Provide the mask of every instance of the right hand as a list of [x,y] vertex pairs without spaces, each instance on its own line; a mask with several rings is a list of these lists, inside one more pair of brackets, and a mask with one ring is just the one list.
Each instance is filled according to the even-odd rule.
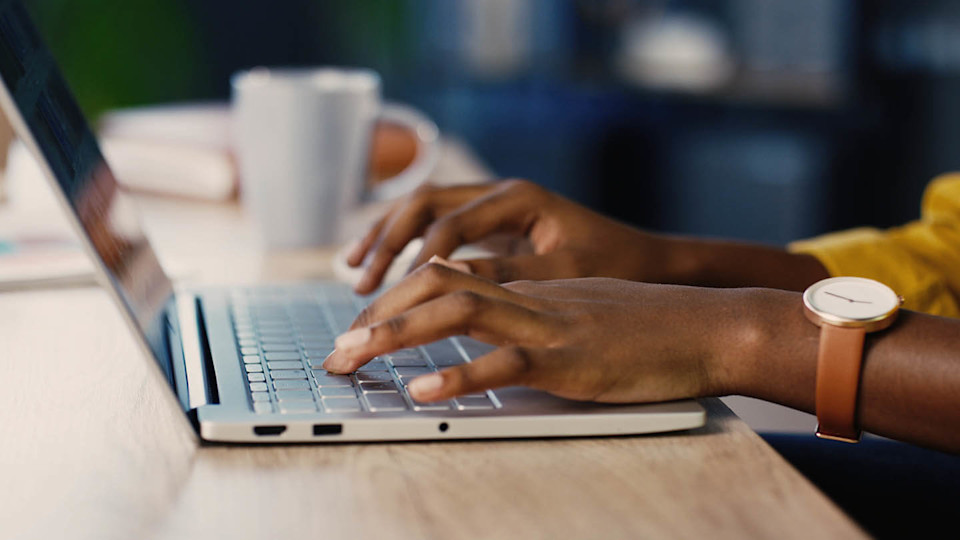
[[419,267],[434,256],[447,257],[459,246],[506,234],[515,237],[509,249],[494,258],[456,261],[461,269],[497,282],[588,277],[610,277],[640,281],[658,280],[667,244],[664,239],[632,228],[596,213],[528,181],[511,180],[495,183],[449,187],[423,186],[395,204],[369,231],[348,255],[347,263],[355,268],[367,261],[365,273],[355,288],[359,294],[370,293],[378,287],[394,259],[412,239],[423,236],[423,246],[409,270]]
[[[720,289],[659,285],[605,278],[541,281],[517,281],[503,285],[457,271],[442,260],[422,266],[374,300],[336,341],[336,348],[322,364],[331,373],[350,374],[377,356],[462,334],[499,347],[469,363],[416,377],[409,384],[410,396],[419,401],[436,401],[504,386],[525,385],[568,399],[614,403],[648,402],[726,394],[741,386],[749,372],[752,341],[743,337],[758,334],[756,321],[768,321],[771,317],[754,316],[760,307],[779,299],[771,313],[780,313],[783,299],[791,309],[797,305],[799,295],[761,289]],[[816,329],[804,320],[798,326],[810,334]]]

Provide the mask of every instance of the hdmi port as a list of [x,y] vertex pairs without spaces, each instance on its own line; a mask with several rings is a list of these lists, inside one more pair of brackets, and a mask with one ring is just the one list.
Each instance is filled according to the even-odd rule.
[[253,430],[256,435],[261,436],[276,436],[282,434],[286,429],[286,425],[274,425],[272,426],[254,426]]

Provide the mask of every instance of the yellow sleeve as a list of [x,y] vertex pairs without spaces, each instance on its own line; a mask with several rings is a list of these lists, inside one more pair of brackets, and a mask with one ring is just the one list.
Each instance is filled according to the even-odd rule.
[[905,298],[904,308],[939,315],[960,318],[960,172],[939,176],[929,184],[923,198],[921,219],[906,225],[884,231],[870,228],[861,228],[829,234],[811,239],[794,242],[787,247],[791,252],[812,254],[823,264],[831,276],[856,276],[872,278],[888,285]]

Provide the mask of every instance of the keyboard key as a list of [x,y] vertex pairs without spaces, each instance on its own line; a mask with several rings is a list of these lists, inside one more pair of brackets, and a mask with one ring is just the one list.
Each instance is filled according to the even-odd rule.
[[423,356],[416,352],[410,353],[401,351],[384,356],[396,367],[427,367],[428,362]]
[[394,379],[391,373],[387,371],[369,371],[365,372],[357,372],[355,375],[357,381],[361,383],[379,381],[393,381]]
[[313,341],[326,341],[334,339],[334,334],[325,327],[299,324],[298,327],[300,335],[304,340]]
[[306,379],[306,372],[302,369],[298,370],[271,370],[270,374],[272,379]]
[[278,404],[281,413],[289,414],[315,412],[317,409],[313,401],[285,401]]
[[314,358],[308,359],[308,362],[312,368],[316,371],[324,371],[322,367],[325,360],[325,356],[320,358]]
[[256,363],[260,363],[261,359],[259,355],[246,355],[242,357],[245,364]]
[[283,379],[273,381],[274,388],[277,390],[309,390],[311,387],[309,381],[304,379]]
[[267,342],[267,340],[275,340],[271,342],[294,342],[294,337],[288,329],[279,329],[259,328],[258,332],[261,342]]
[[396,370],[397,374],[401,379],[405,380],[414,378],[419,376],[428,374],[433,373],[432,369],[424,367],[398,367]]
[[270,398],[269,394],[265,392],[252,392],[251,395],[254,402],[269,402]]
[[316,358],[324,358],[330,354],[334,349],[334,345],[332,341],[328,343],[308,342],[303,342],[302,345],[304,349],[304,353],[307,357]]
[[388,368],[387,364],[382,360],[375,359],[362,366],[357,369],[358,372],[382,371],[386,371]]
[[258,364],[245,364],[245,370],[249,373],[258,372],[262,372],[263,370],[262,365]]
[[271,352],[298,352],[299,348],[296,344],[288,343],[264,343],[262,347],[264,351]]
[[324,387],[320,389],[321,396],[325,397],[355,397],[356,395],[355,389],[352,387]]
[[392,381],[371,381],[369,382],[361,382],[361,389],[364,393],[373,392],[398,392],[399,390],[398,386]]
[[293,390],[279,390],[275,392],[278,401],[313,401],[313,394],[311,391]]
[[326,398],[321,399],[323,408],[327,412],[353,412],[361,410],[361,405],[359,399],[355,397],[340,397]]
[[255,347],[241,347],[240,351],[242,355],[255,355],[259,353],[260,352],[258,348],[254,346]]
[[258,401],[253,403],[253,407],[255,412],[259,414],[267,414],[273,412],[273,408],[271,403],[267,401]]
[[260,382],[265,381],[265,375],[262,373],[248,373],[247,376],[249,382]]
[[455,399],[460,410],[494,409],[494,405],[487,396],[479,397],[470,397],[462,396]]
[[239,338],[238,343],[241,347],[256,347],[258,343],[257,342],[256,340],[252,339],[240,339]]
[[268,361],[273,360],[299,360],[301,355],[297,352],[269,352],[264,354],[264,356]]
[[317,326],[305,325],[300,325],[298,329],[299,333],[304,340],[313,341],[326,341],[331,340],[336,336],[329,328]]
[[496,347],[464,336],[459,336],[455,338],[470,358],[474,359],[489,353],[496,349]]
[[259,341],[266,346],[267,344],[272,345],[282,345],[286,344],[295,345],[295,341],[293,337],[289,335],[273,336],[269,335],[261,336]]
[[278,370],[301,369],[303,366],[300,361],[268,361],[267,364],[268,369],[273,370]]
[[266,318],[259,316],[256,322],[258,329],[267,330],[272,330],[286,332],[290,332],[290,322],[285,318]]
[[350,376],[330,374],[324,370],[314,370],[314,376],[317,382],[318,386],[323,387],[353,386],[353,381],[348,377]]
[[394,358],[421,358],[422,356],[418,349],[406,348],[408,349],[400,349],[393,352],[388,355],[389,357]]
[[374,412],[397,411],[406,410],[407,406],[405,401],[399,393],[373,393],[364,395],[368,405],[369,410]]
[[250,382],[249,385],[251,392],[263,392],[267,391],[267,384],[264,382]]
[[422,346],[427,353],[431,360],[435,365],[444,367],[457,365],[465,363],[465,359],[451,341],[445,339],[441,341]]
[[331,306],[333,313],[335,330],[339,333],[343,333],[347,331],[355,319],[356,317],[356,310],[351,306],[344,306],[345,309],[335,306]]
[[426,402],[419,402],[411,398],[414,410],[419,411],[449,410],[453,407],[450,401],[441,401],[432,403]]

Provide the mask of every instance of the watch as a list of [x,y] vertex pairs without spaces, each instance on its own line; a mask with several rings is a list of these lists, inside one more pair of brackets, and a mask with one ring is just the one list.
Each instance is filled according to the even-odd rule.
[[867,333],[885,329],[894,322],[903,299],[887,286],[874,280],[856,277],[835,277],[820,281],[807,288],[803,295],[804,312],[807,318],[821,329],[817,367],[815,405],[818,422],[817,437],[848,442],[859,442],[861,434],[856,417],[857,402],[865,337]]

